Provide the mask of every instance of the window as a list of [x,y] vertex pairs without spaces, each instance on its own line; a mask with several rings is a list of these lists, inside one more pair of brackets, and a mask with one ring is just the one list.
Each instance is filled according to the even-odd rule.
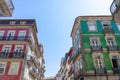
[[102,24],[104,30],[106,30],[111,28],[110,25],[110,21],[103,21]]
[[7,38],[7,40],[13,40],[14,39],[15,31],[8,31]]
[[108,37],[110,38],[107,38],[107,42],[109,46],[111,46],[115,45],[114,39],[112,37]]
[[112,60],[113,68],[118,68],[118,64],[116,63],[118,63],[117,56],[112,56]]
[[9,71],[9,75],[17,75],[19,70],[20,62],[11,62],[10,68]]
[[2,40],[4,35],[4,31],[0,31],[0,40]]
[[91,37],[90,39],[91,41],[91,45],[94,46],[99,46],[100,42],[98,37]]
[[0,62],[0,75],[4,75],[6,67],[6,62]]
[[24,40],[26,35],[26,31],[19,31],[18,39],[23,40]]
[[97,30],[96,25],[97,24],[93,21],[89,21],[88,23],[89,29],[89,31],[96,31]]
[[11,45],[4,45],[2,49],[3,54],[1,55],[4,56],[8,56],[11,50]]
[[14,56],[19,56],[23,54],[23,45],[15,45]]
[[118,30],[120,30],[120,23],[117,24]]
[[96,68],[101,69],[103,68],[103,65],[102,56],[96,56],[95,62]]

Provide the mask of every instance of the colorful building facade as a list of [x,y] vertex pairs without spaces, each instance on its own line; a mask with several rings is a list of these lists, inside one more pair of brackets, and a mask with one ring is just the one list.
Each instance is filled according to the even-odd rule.
[[[43,57],[43,45],[41,44],[39,44],[36,33],[37,33],[37,29],[35,20],[29,19],[20,19],[18,20],[0,20],[0,79],[3,80],[42,80],[43,78],[40,73],[41,73],[42,69],[44,68],[43,63],[44,58]],[[44,72],[43,73],[44,75]]]
[[119,19],[120,15],[120,0],[113,0],[113,1],[110,7],[110,10],[113,17],[113,20],[117,23],[119,23],[120,21]]
[[74,73],[74,80],[118,80],[120,79],[119,74],[120,76],[120,26],[116,23],[113,21],[111,16],[80,16],[75,19],[75,20],[71,34],[73,46],[73,54],[74,68],[75,66]]
[[0,17],[5,17],[12,16],[13,10],[14,10],[14,6],[12,0],[0,0]]

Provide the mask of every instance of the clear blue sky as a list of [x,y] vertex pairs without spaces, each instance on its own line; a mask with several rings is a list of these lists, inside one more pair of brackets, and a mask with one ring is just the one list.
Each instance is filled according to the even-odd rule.
[[72,44],[72,39],[71,41],[70,35],[73,25],[74,21],[77,16],[88,15],[105,15],[109,14],[110,16],[110,6],[113,0],[13,0],[13,1],[15,8],[14,12],[13,13],[13,17],[10,18],[17,19],[36,19],[37,23],[38,35],[39,42],[41,42],[44,46],[44,54],[46,70],[45,75],[46,77],[51,76],[55,76],[58,71],[60,67],[60,61],[61,59],[69,49],[70,48]]

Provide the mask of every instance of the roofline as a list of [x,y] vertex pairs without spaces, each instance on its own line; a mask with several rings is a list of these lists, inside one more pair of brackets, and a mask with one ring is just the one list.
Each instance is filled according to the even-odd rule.
[[110,15],[87,15],[89,16],[85,15],[87,16],[80,16],[76,17],[74,22],[73,27],[71,32],[70,37],[72,37],[72,32],[73,34],[74,26],[75,26],[77,22],[78,24],[80,20],[85,20],[86,19],[87,21],[87,18],[92,18],[96,17],[97,18],[106,17],[107,19],[107,17],[112,19],[112,16]]

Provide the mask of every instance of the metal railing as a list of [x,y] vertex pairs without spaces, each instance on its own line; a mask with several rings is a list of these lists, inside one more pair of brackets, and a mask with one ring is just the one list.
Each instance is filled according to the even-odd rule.
[[94,51],[98,51],[102,50],[102,46],[91,46],[91,50]]
[[13,53],[7,52],[0,52],[0,58],[24,58],[25,54],[25,53],[21,52],[23,53],[17,52],[18,53],[14,52]]
[[113,74],[120,74],[120,69],[118,68],[113,68]]
[[101,68],[95,68],[95,74],[107,74],[107,71],[105,67]]
[[113,29],[111,28],[104,28],[103,31],[104,29],[104,33],[113,33]]
[[119,49],[117,45],[115,45],[109,46],[111,45],[107,46],[108,51],[112,51],[117,50]]
[[31,37],[29,36],[0,36],[0,40],[9,40],[7,41],[16,40],[22,41],[26,40],[30,40]]

